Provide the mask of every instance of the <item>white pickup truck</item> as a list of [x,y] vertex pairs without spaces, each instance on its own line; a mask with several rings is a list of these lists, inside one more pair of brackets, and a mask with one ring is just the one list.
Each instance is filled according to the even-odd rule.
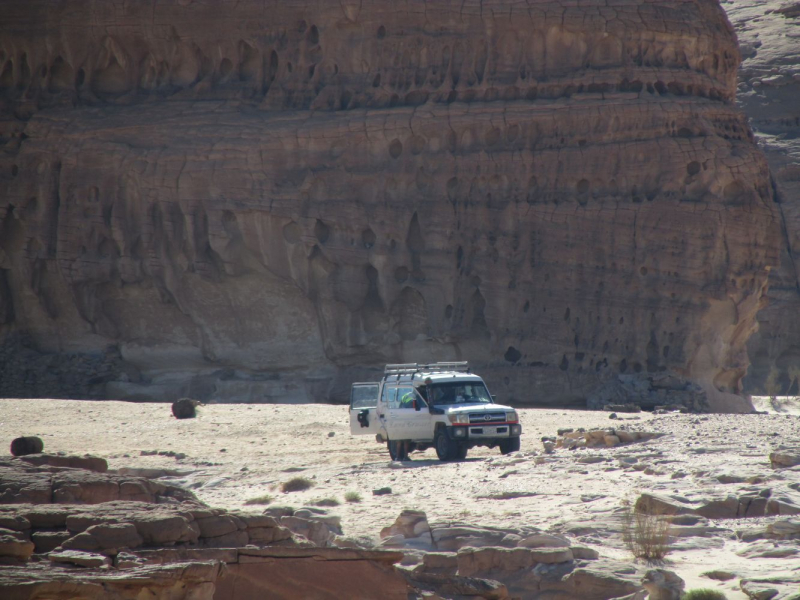
[[377,442],[387,444],[392,460],[404,460],[411,451],[423,451],[433,446],[440,460],[444,461],[465,459],[469,449],[478,446],[498,447],[503,455],[519,450],[521,430],[517,412],[511,407],[495,404],[483,380],[471,372],[467,362],[452,362],[429,364],[387,364],[382,381],[375,383],[356,383],[352,385],[350,407],[350,428],[353,435],[375,434]]

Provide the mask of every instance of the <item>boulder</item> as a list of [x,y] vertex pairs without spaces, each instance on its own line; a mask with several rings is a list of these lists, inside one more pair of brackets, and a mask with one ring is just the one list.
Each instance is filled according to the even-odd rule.
[[437,573],[454,575],[458,569],[458,557],[456,553],[431,552],[423,554],[422,566],[424,571],[430,573]]
[[761,516],[765,514],[768,499],[760,496],[748,495],[739,497],[731,495],[725,497],[708,501],[702,504],[695,509],[695,513],[709,519],[726,519],[749,518]]
[[649,593],[648,600],[679,600],[683,595],[685,583],[678,575],[671,571],[663,569],[654,569],[648,571],[642,579],[642,585]]
[[187,562],[163,565],[148,565],[122,570],[70,569],[54,568],[48,563],[21,567],[5,567],[0,575],[0,597],[11,600],[20,600],[28,598],[79,598],[83,600],[140,600],[144,598],[168,598],[172,600],[213,600],[216,586],[225,568],[218,562]]
[[769,516],[783,516],[796,515],[800,514],[800,502],[797,498],[787,495],[782,495],[780,496],[772,497],[767,500],[765,514]]
[[53,552],[48,555],[48,559],[53,563],[60,564],[66,564],[90,568],[97,568],[105,566],[109,566],[113,563],[110,558],[102,554],[70,550],[65,550],[60,552]]
[[65,541],[72,537],[71,533],[67,531],[36,531],[31,534],[31,539],[35,545],[35,553],[47,553],[62,545]]
[[27,540],[21,539],[14,535],[4,534],[0,534],[0,562],[25,562],[30,558],[34,551],[35,547],[33,542]]
[[668,516],[690,514],[694,514],[694,507],[680,501],[664,496],[646,493],[640,495],[635,504],[634,509],[635,512],[649,515],[658,516],[664,515]]
[[778,451],[770,453],[769,458],[772,467],[777,469],[782,468],[788,468],[800,465],[800,452],[794,451]]
[[100,457],[87,455],[83,456],[75,456],[55,454],[33,454],[19,458],[21,461],[38,466],[49,465],[47,466],[81,469],[101,473],[105,473],[108,469],[108,465],[106,460]]
[[296,534],[304,537],[311,542],[318,546],[326,546],[331,544],[336,535],[342,533],[341,529],[333,527],[330,525],[321,521],[313,519],[306,519],[292,516],[290,517],[281,517],[279,520],[281,526],[286,528]]
[[200,535],[205,538],[216,537],[235,532],[240,529],[239,525],[231,515],[221,515],[197,519],[196,522],[200,529]]
[[144,541],[133,524],[129,523],[94,524],[85,531],[65,540],[62,544],[63,548],[69,550],[95,551],[110,555],[116,555],[121,548],[129,549],[136,548],[142,545]]
[[28,519],[18,514],[6,514],[0,513],[0,528],[15,531],[26,531],[31,529],[31,524]]
[[39,437],[31,436],[19,437],[12,440],[10,447],[10,451],[13,456],[23,456],[42,452],[44,447],[43,441]]
[[176,419],[183,419],[194,418],[196,415],[196,407],[199,403],[199,401],[186,398],[182,398],[172,403],[172,413]]
[[520,540],[517,544],[518,547],[535,548],[567,548],[570,546],[570,542],[565,537],[557,535],[540,533],[528,536]]
[[406,509],[401,512],[394,524],[381,530],[380,537],[385,538],[391,536],[401,535],[407,539],[413,539],[427,534],[427,538],[430,539],[430,527],[425,512],[416,510],[412,510]]

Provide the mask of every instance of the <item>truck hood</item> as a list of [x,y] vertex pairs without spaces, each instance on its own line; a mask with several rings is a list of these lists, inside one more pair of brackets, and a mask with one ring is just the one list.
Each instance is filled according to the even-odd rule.
[[465,404],[458,404],[441,406],[437,405],[436,407],[444,410],[446,414],[476,413],[487,412],[511,411],[516,409],[511,407],[492,403],[493,404],[489,404],[463,403]]

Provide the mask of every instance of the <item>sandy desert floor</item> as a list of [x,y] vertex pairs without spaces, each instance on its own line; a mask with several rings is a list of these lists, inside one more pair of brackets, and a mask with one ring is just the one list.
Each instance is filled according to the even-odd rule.
[[[188,487],[206,504],[231,509],[263,510],[262,506],[245,506],[245,501],[265,495],[273,495],[272,505],[303,506],[321,498],[335,498],[342,503],[329,511],[340,516],[346,536],[377,539],[380,529],[392,523],[404,507],[425,510],[431,522],[456,521],[477,525],[507,527],[527,526],[564,534],[612,559],[631,560],[620,535],[622,501],[645,491],[680,497],[690,501],[776,489],[785,492],[800,491],[800,469],[772,470],[768,457],[771,450],[800,444],[800,406],[789,399],[776,406],[765,400],[758,405],[771,413],[746,415],[621,414],[613,421],[606,412],[520,409],[524,432],[521,451],[503,458],[498,449],[473,449],[464,462],[439,463],[433,450],[413,454],[410,463],[391,463],[386,448],[370,437],[349,435],[348,407],[324,405],[244,405],[216,404],[199,407],[197,419],[179,420],[172,417],[169,404],[40,400],[0,400],[0,441],[28,434],[42,437],[47,452],[88,453],[106,458],[111,469],[130,467],[171,470],[169,481]],[[766,557],[739,541],[734,532],[763,525],[774,517],[712,521],[710,533],[677,538],[664,566],[685,578],[688,587],[711,587],[724,591],[730,599],[746,598],[733,580],[726,583],[703,578],[700,573],[720,568],[744,577],[780,575],[800,570],[800,552],[779,558]],[[667,434],[659,439],[611,448],[564,450],[545,455],[540,437],[555,436],[559,428],[622,428]],[[282,494],[277,486],[296,475],[312,479],[316,484],[307,491]],[[359,492],[362,502],[345,503],[345,492]],[[390,486],[392,494],[376,496],[372,491]]]

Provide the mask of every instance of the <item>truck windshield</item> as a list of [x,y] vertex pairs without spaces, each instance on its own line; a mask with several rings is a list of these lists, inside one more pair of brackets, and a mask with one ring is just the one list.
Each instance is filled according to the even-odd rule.
[[461,404],[464,403],[492,403],[491,397],[484,383],[482,382],[449,382],[445,383],[438,383],[429,385],[431,404],[436,405]]

